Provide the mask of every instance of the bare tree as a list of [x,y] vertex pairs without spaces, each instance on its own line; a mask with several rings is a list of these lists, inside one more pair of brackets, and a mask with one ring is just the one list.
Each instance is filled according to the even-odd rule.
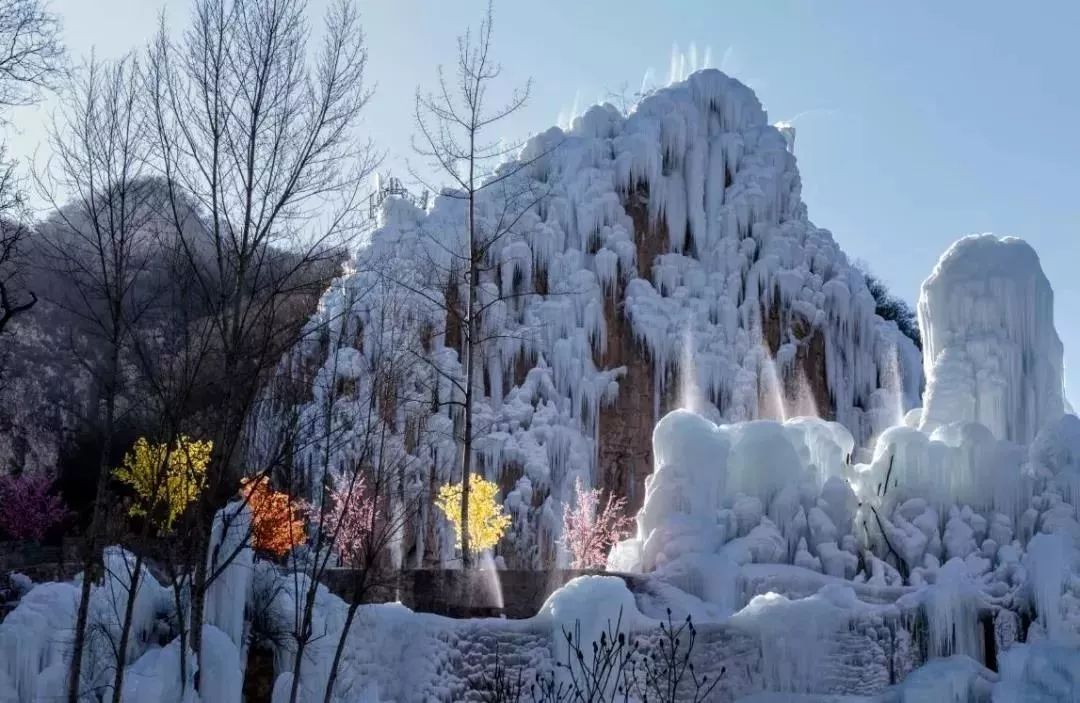
[[[37,100],[42,90],[54,87],[64,74],[64,49],[60,39],[60,28],[58,18],[47,10],[41,0],[0,0],[0,109],[30,104]],[[28,231],[22,184],[14,163],[6,158],[6,148],[0,142],[0,333],[15,315],[26,312],[37,302],[37,295],[27,287],[25,275],[26,265],[23,248]],[[6,119],[0,113],[0,124],[7,125]]]
[[[407,488],[412,457],[398,422],[397,404],[406,400],[396,395],[402,379],[414,373],[419,362],[410,349],[415,345],[415,330],[398,322],[410,318],[410,313],[382,278],[375,276],[372,288],[349,294],[345,310],[356,297],[370,297],[379,301],[369,327],[358,326],[347,336],[348,317],[329,323],[339,325],[329,374],[322,377],[321,429],[313,449],[319,458],[321,483],[313,509],[312,559],[308,569],[303,609],[299,612],[293,638],[296,646],[290,703],[297,701],[305,648],[316,635],[312,629],[318,583],[334,560],[347,568],[349,609],[335,648],[324,695],[326,702],[331,699],[345,645],[358,609],[374,591],[389,584],[401,566],[389,553],[417,512],[419,493]],[[339,373],[340,349],[359,342],[362,335],[365,339],[364,367]]]
[[[513,91],[508,101],[493,109],[489,105],[489,92],[502,70],[492,57],[493,10],[490,3],[476,35],[470,30],[458,39],[458,58],[452,79],[439,67],[437,91],[426,93],[416,90],[415,114],[419,135],[412,144],[415,152],[428,160],[437,173],[451,182],[451,188],[443,190],[443,195],[465,201],[464,251],[450,251],[451,263],[447,301],[441,301],[459,329],[446,331],[460,336],[464,373],[462,379],[450,378],[462,397],[447,403],[460,407],[463,418],[460,432],[462,489],[461,525],[468,525],[469,501],[469,477],[473,470],[473,440],[479,433],[475,420],[476,388],[484,342],[481,321],[484,310],[499,302],[478,300],[482,273],[493,268],[489,256],[497,244],[512,231],[525,212],[543,197],[528,180],[517,177],[543,154],[507,164],[497,170],[498,163],[521,147],[521,143],[510,143],[488,137],[493,128],[523,108],[529,97],[531,81]],[[489,220],[478,217],[478,200],[481,192],[498,190],[499,213]],[[467,528],[462,530],[461,541],[462,562],[466,569],[473,564]],[[460,285],[464,293],[464,310],[459,310],[454,300]]]
[[39,190],[56,208],[55,216],[40,228],[50,266],[68,280],[68,286],[53,302],[71,313],[100,344],[104,358],[98,363],[88,359],[84,365],[99,386],[99,423],[101,440],[93,515],[83,554],[84,576],[76,623],[68,699],[74,703],[80,694],[83,654],[91,585],[99,578],[101,535],[108,513],[109,465],[120,408],[118,404],[126,381],[122,360],[133,328],[153,303],[145,282],[155,260],[154,238],[147,233],[155,218],[158,189],[149,180],[147,128],[140,105],[142,82],[138,60],[130,56],[108,65],[93,60],[72,84],[50,133],[53,155],[44,173],[37,175]]
[[[0,334],[14,317],[29,310],[37,303],[38,296],[26,286],[24,256],[22,244],[28,230],[21,222],[0,219]],[[10,163],[0,178],[0,195],[8,191],[6,184],[7,180],[14,177]],[[0,203],[0,212],[10,212],[12,208]]]
[[[207,587],[235,555],[207,553],[210,523],[215,507],[231,493],[239,467],[245,421],[265,381],[284,352],[297,342],[303,330],[297,306],[317,294],[336,271],[342,248],[358,233],[359,188],[378,159],[370,146],[356,139],[357,120],[370,95],[363,81],[367,57],[356,7],[347,0],[337,0],[327,14],[323,43],[310,62],[304,0],[195,0],[191,25],[180,40],[173,42],[163,27],[150,52],[150,96],[156,128],[157,153],[167,186],[172,233],[193,282],[187,294],[202,312],[209,339],[200,349],[202,368],[215,376],[216,399],[203,413],[205,435],[214,442],[206,490],[194,514],[194,571],[191,582],[191,647],[198,663]],[[192,203],[199,214],[195,225],[184,203]],[[269,467],[247,467],[248,471],[265,472]]]
[[54,87],[64,72],[64,48],[62,43],[60,22],[56,15],[48,11],[45,3],[40,0],[0,0],[0,106],[28,105],[36,101],[41,90]]

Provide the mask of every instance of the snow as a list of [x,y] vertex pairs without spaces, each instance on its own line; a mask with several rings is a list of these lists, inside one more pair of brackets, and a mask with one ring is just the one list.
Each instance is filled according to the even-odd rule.
[[1045,643],[1033,644],[1016,644],[1001,657],[1001,683],[993,692],[993,703],[1075,703],[1080,700],[1080,668],[1077,664],[1077,646]]
[[189,674],[187,682],[181,681],[179,661],[179,640],[175,639],[164,647],[152,647],[135,662],[131,665],[125,675],[122,699],[125,703],[182,703],[182,691],[191,689],[193,682],[193,671]]
[[238,649],[228,634],[211,625],[203,625],[203,650],[201,660],[203,669],[200,673],[200,696],[202,703],[234,703],[240,700],[243,686],[243,669]]
[[[766,689],[777,692],[821,692],[820,666],[849,620],[869,608],[882,608],[926,627],[928,662],[891,690],[886,700],[1076,700],[1076,674],[1080,667],[1080,522],[1076,508],[1080,487],[1080,419],[1062,413],[1060,345],[1052,324],[1052,294],[1033,253],[1023,241],[983,236],[961,240],[945,254],[924,286],[919,315],[928,335],[925,360],[930,381],[925,407],[894,416],[893,424],[879,433],[866,463],[851,462],[859,456],[853,436],[840,425],[815,419],[761,420],[716,424],[697,413],[678,409],[660,420],[654,433],[655,472],[648,477],[636,535],[613,548],[608,567],[645,573],[702,600],[716,571],[735,583],[736,610],[729,620],[761,636]],[[1017,645],[1015,633],[997,643],[1004,650],[1001,680],[981,665],[985,651],[983,617],[1012,619],[1025,610],[1033,616],[1025,645]]]
[[[647,572],[688,552],[705,554],[723,549],[730,555],[758,562],[786,561],[797,553],[800,544],[813,546],[814,553],[804,550],[803,560],[813,560],[823,544],[834,543],[850,532],[856,506],[854,493],[838,475],[844,466],[842,458],[851,452],[852,437],[840,426],[813,418],[795,418],[783,424],[766,420],[719,426],[688,410],[673,410],[657,424],[653,437],[656,471],[647,479],[645,501],[638,515],[636,537],[617,549],[609,567]],[[703,569],[701,573],[716,573],[712,567]]]
[[978,701],[989,701],[991,693],[998,677],[975,660],[967,656],[957,655],[932,661],[911,673],[904,681],[895,688],[899,703],[920,703],[924,701],[930,701],[974,703]]
[[1057,640],[1064,636],[1064,628],[1061,619],[1061,602],[1069,581],[1070,575],[1077,567],[1077,563],[1072,542],[1062,535],[1039,533],[1029,542],[1025,559],[1035,610],[1041,623],[1050,639]]
[[[648,620],[638,609],[634,597],[621,578],[608,576],[584,576],[573,579],[549,597],[536,617],[536,621],[550,623],[553,654],[555,661],[578,667],[578,678],[592,667],[597,653],[596,645],[604,636],[609,643],[617,632],[633,632],[658,624]],[[555,673],[565,685],[571,685],[570,672],[561,668]],[[608,695],[612,694],[618,681],[611,680]],[[585,658],[580,663],[576,655],[579,650]]]
[[942,657],[953,655],[962,655],[977,659],[981,658],[982,644],[978,621],[979,593],[963,559],[958,557],[947,561],[936,574],[936,583],[924,590],[923,595],[927,625],[930,631],[929,639],[931,656]]
[[[48,699],[65,691],[65,678],[72,658],[71,638],[80,592],[79,583],[43,583],[32,588],[0,626],[0,684],[7,678],[7,688],[14,691],[11,699],[22,702]],[[104,549],[104,582],[92,586],[88,614],[87,633],[83,655],[83,688],[111,694],[111,685],[123,620],[136,560],[132,554],[114,546]],[[133,664],[150,648],[159,635],[160,624],[167,616],[172,604],[170,596],[143,565],[133,606],[130,638],[123,659],[126,664]]]
[[838,635],[847,628],[858,607],[854,591],[847,586],[829,585],[814,595],[807,598],[791,600],[781,594],[771,593],[756,596],[729,621],[733,626],[754,632],[761,640],[764,683],[767,690],[800,693],[814,691],[820,684],[825,662],[833,652]]

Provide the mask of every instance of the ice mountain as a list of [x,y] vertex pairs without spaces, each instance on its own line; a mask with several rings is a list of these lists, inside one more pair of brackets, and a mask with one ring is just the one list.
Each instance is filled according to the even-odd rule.
[[[480,294],[483,361],[475,386],[480,401],[476,450],[479,469],[500,484],[514,518],[513,534],[498,550],[507,563],[527,566],[561,559],[557,544],[562,512],[577,477],[629,497],[631,510],[642,505],[645,477],[653,468],[651,428],[669,409],[686,406],[717,423],[812,414],[844,425],[860,445],[918,404],[923,380],[920,351],[894,324],[879,317],[862,272],[852,266],[830,234],[809,221],[789,136],[771,125],[751,89],[717,70],[705,70],[647,96],[626,116],[610,105],[593,106],[564,131],[555,127],[530,139],[516,158],[499,169],[478,203],[480,232],[510,231],[486,242]],[[282,363],[276,387],[293,389],[287,399],[275,392],[256,417],[254,451],[263,451],[285,422],[296,422],[295,463],[317,491],[321,474],[366,462],[394,462],[404,473],[396,488],[401,502],[419,501],[422,515],[402,538],[399,553],[407,566],[452,559],[452,544],[442,521],[428,505],[439,484],[458,479],[455,434],[460,432],[461,312],[467,292],[458,254],[466,251],[464,202],[445,191],[423,210],[405,198],[387,197],[379,208],[377,229],[356,254],[350,270],[329,287],[307,329],[310,333]],[[330,431],[345,436],[331,445],[314,440]]]

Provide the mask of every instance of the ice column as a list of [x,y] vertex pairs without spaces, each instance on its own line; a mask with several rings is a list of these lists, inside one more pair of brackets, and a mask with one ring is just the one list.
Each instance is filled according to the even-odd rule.
[[927,380],[922,429],[931,430],[948,422],[971,421],[985,425],[999,438],[1028,445],[1040,427],[1061,417],[1064,413],[1062,345],[1053,324],[1053,292],[1034,250],[1021,239],[984,234],[963,237],[945,252],[922,286],[918,307]]

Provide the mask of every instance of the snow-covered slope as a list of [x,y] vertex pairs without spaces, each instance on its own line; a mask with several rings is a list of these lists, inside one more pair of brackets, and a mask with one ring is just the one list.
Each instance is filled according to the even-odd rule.
[[[499,482],[515,519],[512,538],[499,550],[510,562],[528,565],[560,558],[556,543],[563,509],[577,476],[641,503],[644,476],[652,469],[650,428],[665,411],[683,404],[718,422],[817,414],[837,420],[861,444],[917,403],[923,378],[918,350],[893,324],[878,317],[862,273],[852,266],[829,233],[808,221],[794,156],[750,89],[716,70],[704,70],[647,97],[626,117],[609,105],[592,107],[567,132],[554,128],[533,138],[500,174],[512,176],[483,192],[478,205],[481,232],[497,232],[512,212],[510,232],[488,242],[481,286],[483,361],[476,385],[479,393],[477,455],[482,472]],[[377,230],[356,257],[354,271],[331,286],[309,326],[310,338],[282,363],[282,376],[313,388],[297,405],[264,407],[258,432],[272,438],[285,418],[300,416],[309,440],[330,428],[327,417],[360,429],[328,458],[298,441],[298,464],[311,472],[313,491],[322,467],[352,466],[366,450],[362,437],[378,435],[393,448],[379,455],[408,468],[401,495],[429,505],[433,488],[457,479],[454,434],[461,383],[459,302],[467,295],[456,254],[465,251],[464,204],[444,194],[424,213],[402,198],[384,201]],[[410,564],[450,559],[453,549],[437,518],[428,509],[404,537],[403,550]]]

